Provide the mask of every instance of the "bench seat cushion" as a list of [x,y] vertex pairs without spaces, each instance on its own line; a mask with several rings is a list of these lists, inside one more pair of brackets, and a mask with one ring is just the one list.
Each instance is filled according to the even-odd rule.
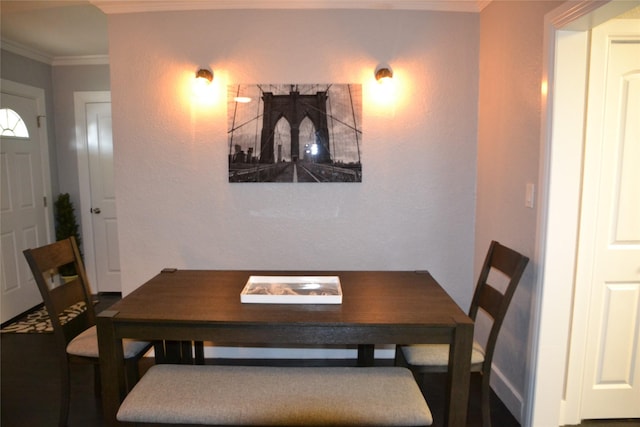
[[432,416],[425,400],[410,371],[400,367],[369,367],[365,368],[339,367],[269,367],[247,366],[181,365],[155,365],[147,372],[122,403],[117,415],[117,420],[139,422],[226,425],[344,425],[415,426],[432,425]]

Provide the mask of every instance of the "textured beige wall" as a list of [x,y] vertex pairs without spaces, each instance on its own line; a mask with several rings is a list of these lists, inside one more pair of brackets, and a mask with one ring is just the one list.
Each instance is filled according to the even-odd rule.
[[[494,374],[492,380],[495,390],[517,418],[521,416],[524,394],[528,354],[527,347],[531,316],[531,302],[536,261],[533,256],[538,231],[536,227],[537,204],[532,208],[525,207],[525,190],[528,183],[536,184],[536,197],[538,181],[541,115],[541,92],[544,15],[562,3],[550,1],[494,1],[481,12],[480,29],[480,68],[477,196],[475,235],[475,275],[477,276],[491,240],[497,240],[532,258],[512,302],[500,334],[494,359]],[[485,338],[489,324],[481,320],[477,323],[476,335]]]
[[[164,267],[194,268],[337,269],[430,269],[464,308],[471,299],[475,192],[478,42],[478,14],[401,11],[346,11],[205,11],[109,15],[116,184],[117,188],[123,293],[129,293]],[[359,184],[228,184],[227,179],[227,142],[226,84],[247,83],[361,83],[363,87],[363,182]],[[196,68],[208,65],[213,68],[220,96],[211,106],[199,107],[189,97],[189,84]],[[375,66],[387,62],[394,68],[398,96],[388,105],[375,104],[373,74]]]

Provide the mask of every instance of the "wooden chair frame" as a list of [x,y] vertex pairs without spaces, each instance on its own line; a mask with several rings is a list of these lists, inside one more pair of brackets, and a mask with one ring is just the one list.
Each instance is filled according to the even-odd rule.
[[[478,372],[482,373],[481,394],[482,426],[491,427],[490,402],[490,377],[492,361],[499,332],[504,320],[507,310],[528,262],[529,258],[503,245],[496,241],[492,241],[486,256],[476,287],[469,311],[469,315],[475,322],[479,308],[483,310],[493,321],[484,351],[484,362],[471,364],[471,372]],[[402,350],[403,346],[397,346],[395,364],[409,367],[419,381],[424,373],[447,372],[447,365],[422,366],[409,364],[406,359]],[[492,269],[498,270],[510,279],[503,294],[487,282]]]
[[[94,365],[94,389],[97,397],[101,392],[99,362],[98,358],[74,355],[67,353],[67,346],[74,338],[87,329],[96,325],[96,317],[93,298],[91,294],[82,260],[75,239],[71,237],[66,239],[34,249],[28,249],[23,252],[42,297],[52,325],[60,364],[61,386],[59,425],[64,427],[68,420],[70,397],[70,363],[88,363]],[[128,388],[132,388],[137,381],[139,375],[138,368],[138,361],[152,345],[150,343],[146,350],[141,351],[136,357],[127,359],[125,363],[126,367]],[[85,311],[62,324],[59,315],[71,306],[83,301],[85,305]],[[77,276],[65,283],[58,274],[59,268],[69,264],[73,264]],[[54,283],[57,276],[60,283]]]

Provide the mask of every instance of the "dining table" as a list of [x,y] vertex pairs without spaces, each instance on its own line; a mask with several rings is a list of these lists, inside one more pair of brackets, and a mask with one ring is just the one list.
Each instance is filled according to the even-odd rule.
[[[450,344],[444,426],[459,427],[466,425],[474,323],[428,271],[303,271],[197,270],[166,268],[97,316],[97,324],[104,417],[107,426],[121,425],[115,416],[127,393],[123,360],[122,339],[131,339],[161,342],[208,342],[239,346],[247,345],[282,346],[341,346],[358,348],[358,364],[367,366],[379,363],[374,357],[374,346],[438,343]],[[256,276],[301,277],[338,277],[342,295],[340,303],[249,303],[241,301],[241,294],[250,278]]]

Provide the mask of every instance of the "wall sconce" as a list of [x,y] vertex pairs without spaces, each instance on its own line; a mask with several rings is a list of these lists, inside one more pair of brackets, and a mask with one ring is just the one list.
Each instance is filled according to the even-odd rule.
[[375,70],[375,77],[378,83],[383,84],[386,82],[391,80],[393,76],[393,72],[390,68],[385,66],[386,67],[381,67]]
[[203,83],[200,83],[205,85],[211,83],[213,79],[213,72],[207,69],[199,69],[196,73],[196,80]]

